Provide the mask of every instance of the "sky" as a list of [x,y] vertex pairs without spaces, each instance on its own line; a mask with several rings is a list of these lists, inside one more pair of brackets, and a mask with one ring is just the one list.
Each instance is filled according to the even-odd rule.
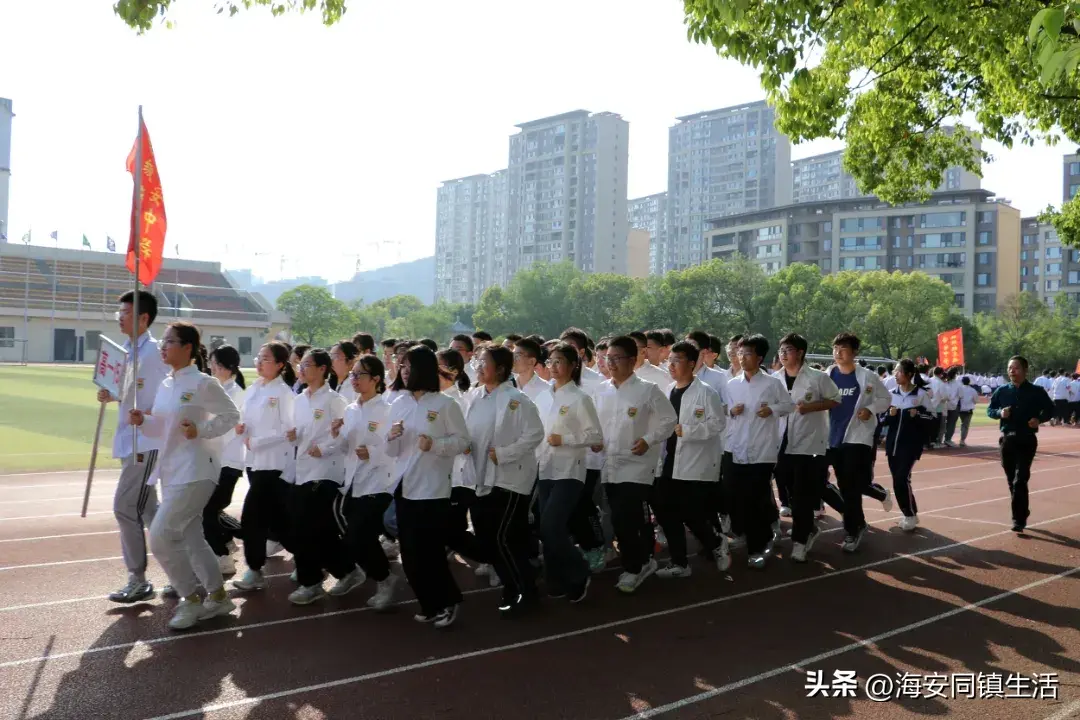
[[[666,190],[668,129],[678,116],[764,98],[755,72],[686,39],[681,3],[674,0],[548,0],[541,4],[497,0],[382,2],[351,0],[342,23],[327,29],[315,13],[273,16],[263,7],[230,17],[216,14],[212,0],[173,0],[173,29],[161,25],[140,37],[111,12],[112,0],[0,1],[0,95],[14,102],[8,238],[16,242],[32,227],[34,244],[50,245],[49,233],[58,229],[60,247],[79,248],[84,232],[95,249],[104,249],[106,235],[126,247],[132,185],[123,165],[137,132],[137,108],[141,103],[160,169],[168,218],[167,256],[221,261],[231,269],[251,268],[266,279],[319,275],[338,282],[354,273],[430,255],[434,252],[436,191],[441,181],[505,168],[510,136],[521,122],[577,109],[618,112],[630,123],[629,195],[635,197]],[[1071,146],[1006,149],[986,142],[996,161],[984,167],[983,185],[1030,215],[1061,199],[1061,157]],[[818,141],[793,147],[793,159],[841,148],[837,141]]]

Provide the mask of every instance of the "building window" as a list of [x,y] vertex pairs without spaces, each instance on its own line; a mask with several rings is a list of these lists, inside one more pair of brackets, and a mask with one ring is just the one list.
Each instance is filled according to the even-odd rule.
[[937,213],[929,213],[920,215],[920,220],[919,227],[924,228],[953,227],[963,226],[966,222],[966,212],[941,212]]
[[980,211],[978,214],[978,223],[992,223],[994,218],[993,217],[993,211]]
[[1079,189],[1080,191],[1080,185],[1076,184],[1069,184],[1069,195],[1070,199],[1074,197]]
[[1046,268],[1046,274],[1051,275],[1056,275],[1061,274],[1061,263],[1047,263]]
[[965,295],[961,293],[955,293],[954,296],[954,301],[955,305],[959,308],[965,308]]
[[978,273],[976,276],[976,285],[981,286],[988,286],[991,284],[990,280],[992,276],[988,273]]
[[1045,282],[1046,292],[1057,292],[1060,288],[1060,280],[1047,280]]
[[832,238],[825,238],[823,245],[823,251],[828,252],[832,250]]
[[88,330],[85,334],[85,349],[88,351],[98,351],[100,348],[101,331],[93,330]]
[[5,327],[0,327],[0,348],[10,348],[14,347],[15,329],[13,326],[7,326]]
[[1060,259],[1062,256],[1062,251],[1061,247],[1055,246],[1053,247],[1048,247],[1046,250],[1046,259]]
[[978,245],[991,245],[991,233],[987,231],[982,231],[978,233]]
[[977,253],[977,264],[987,265],[992,263],[992,254],[983,252],[984,253]]
[[250,355],[252,350],[252,338],[248,337],[242,336],[238,338],[238,351],[242,356]]

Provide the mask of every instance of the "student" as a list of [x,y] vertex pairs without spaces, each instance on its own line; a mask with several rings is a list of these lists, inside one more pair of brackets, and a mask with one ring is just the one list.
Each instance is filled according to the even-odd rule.
[[952,367],[945,373],[945,390],[947,394],[946,421],[945,434],[943,438],[943,444],[947,447],[955,447],[952,440],[959,417],[960,384],[958,367]]
[[891,392],[892,404],[885,416],[885,423],[889,428],[886,444],[886,453],[893,480],[894,494],[903,514],[898,526],[905,532],[914,531],[918,524],[917,505],[911,482],[913,467],[922,455],[926,435],[934,419],[931,410],[932,400],[927,390],[928,383],[918,374],[914,362],[904,357],[898,364],[895,373],[898,387]]
[[333,426],[334,450],[344,454],[344,478],[337,512],[346,518],[345,543],[362,572],[377,583],[376,591],[366,604],[377,610],[385,610],[392,601],[399,577],[391,573],[389,561],[380,543],[380,535],[384,533],[383,517],[392,502],[394,459],[386,454],[386,438],[390,406],[385,399],[385,372],[383,362],[373,354],[365,354],[358,358],[349,377],[357,399],[346,408],[343,426]]
[[[732,423],[726,424],[723,444],[725,449],[721,460],[721,493],[717,510],[719,515],[722,531],[733,538],[731,545],[732,550],[746,544],[741,521],[738,516],[735,499],[736,491],[734,484],[734,476],[731,470],[731,455],[728,451],[732,429]],[[729,368],[719,372],[726,372],[728,376],[725,386],[725,398],[730,418],[731,399],[726,389],[731,380],[742,372],[739,357],[739,344],[744,336],[735,334],[728,341],[724,349],[729,361]]]
[[776,469],[778,483],[789,498],[793,525],[791,534],[793,543],[792,558],[794,562],[806,562],[807,556],[820,533],[816,525],[815,512],[822,500],[821,476],[826,469],[826,455],[829,437],[828,412],[840,402],[839,390],[827,374],[807,366],[804,359],[809,345],[804,337],[790,332],[780,340],[779,355],[783,368],[778,377],[784,381],[789,395],[795,406],[794,411],[782,420],[782,437]]
[[502,345],[513,352],[516,347],[517,342],[521,340],[523,336],[515,333],[506,334]]
[[448,349],[460,353],[471,386],[475,381],[475,370],[473,360],[475,346],[473,338],[465,334],[458,334],[453,337]]
[[961,434],[959,447],[963,448],[967,446],[966,439],[968,435],[973,414],[978,401],[978,391],[971,385],[971,378],[965,376],[961,381],[959,401],[959,415],[961,423]]
[[1074,426],[1080,422],[1080,374],[1073,372],[1069,386],[1069,393],[1070,413]]
[[585,453],[587,448],[601,445],[603,441],[600,423],[591,398],[580,386],[581,360],[577,349],[569,343],[561,342],[552,347],[547,363],[553,379],[548,411],[541,417],[546,440],[540,445],[539,463],[538,503],[546,582],[549,595],[557,598],[568,597],[571,602],[579,602],[585,598],[590,580],[590,567],[571,541],[569,522],[584,490],[586,475]]
[[387,374],[388,379],[394,374],[389,371],[394,367],[394,360],[395,352],[398,340],[394,338],[386,338],[379,343],[382,350],[382,358]]
[[1055,408],[1048,393],[1027,381],[1028,361],[1023,356],[1013,356],[1008,363],[1009,383],[1001,386],[994,393],[988,406],[987,415],[999,421],[1001,435],[999,442],[1002,464],[1010,490],[1014,533],[1024,533],[1029,515],[1028,486],[1031,466],[1038,446],[1037,435],[1040,424],[1051,420]]
[[748,566],[754,569],[763,569],[774,545],[773,516],[775,509],[771,488],[771,474],[777,460],[780,443],[778,418],[784,418],[795,408],[783,381],[762,371],[761,365],[768,353],[768,342],[762,335],[751,335],[740,340],[738,356],[741,372],[728,383],[729,415],[727,449],[731,456],[731,469],[735,491],[736,513],[741,519],[748,552]]
[[513,350],[515,378],[519,389],[524,393],[535,403],[538,397],[551,388],[548,384],[537,373],[537,365],[542,365],[547,356],[539,344],[528,338],[524,338],[517,341]]
[[[246,458],[245,454],[244,439],[237,434],[234,426],[222,438],[221,464],[217,486],[203,513],[203,529],[208,542],[218,558],[221,572],[226,575],[235,574],[236,570],[228,545],[236,538],[242,537],[240,523],[224,511],[231,503],[236,483],[243,473]],[[232,345],[221,345],[210,354],[209,367],[211,375],[218,381],[237,407],[242,407],[246,383],[240,365],[241,355]]]
[[483,350],[477,364],[478,386],[470,391],[466,423],[471,443],[466,458],[472,466],[476,489],[473,518],[479,544],[494,567],[492,576],[502,580],[503,595],[498,609],[504,613],[517,612],[534,604],[537,598],[534,570],[529,561],[528,507],[536,476],[536,450],[544,438],[544,428],[534,404],[512,382],[513,352],[503,346],[491,346]]
[[351,341],[341,341],[333,346],[329,353],[332,363],[332,372],[328,382],[330,389],[338,394],[349,404],[355,400],[355,395],[350,382],[348,376],[359,354],[358,348]]
[[451,481],[454,459],[469,447],[468,431],[459,404],[439,390],[437,356],[423,345],[409,348],[402,361],[399,372],[406,393],[396,399],[391,407],[387,452],[395,460],[395,502],[403,568],[420,606],[420,612],[413,617],[416,621],[444,628],[451,626],[456,619],[462,595],[450,572],[446,552],[449,536]]
[[[127,339],[124,345],[126,360],[119,398],[114,397],[105,389],[98,390],[97,398],[100,403],[119,401],[118,423],[113,440],[113,457],[121,460],[121,472],[114,496],[113,511],[118,525],[123,558],[128,571],[128,581],[125,586],[110,594],[109,600],[119,603],[135,603],[154,596],[154,586],[146,577],[148,555],[144,528],[151,524],[158,508],[157,490],[154,486],[161,443],[160,439],[144,437],[144,431],[131,427],[129,411],[135,406],[151,412],[158,388],[169,372],[168,366],[163,362],[159,348],[149,330],[157,314],[157,301],[154,295],[146,291],[138,291],[139,317],[133,318],[134,290],[119,296],[117,318],[120,330]],[[138,353],[138,377],[134,375],[135,353]]]
[[[151,548],[181,600],[168,626],[175,630],[189,629],[199,621],[230,613],[236,606],[226,593],[217,557],[207,542],[202,529],[202,513],[214,492],[220,469],[220,445],[216,440],[238,424],[241,414],[218,381],[203,373],[196,361],[201,342],[198,329],[190,323],[174,322],[166,329],[161,342],[161,359],[173,371],[159,385],[151,410],[131,409],[129,413],[130,424],[143,428],[144,434],[161,440],[160,474],[162,482],[162,500],[150,528]],[[203,601],[196,590],[200,584],[208,591]]]
[[711,489],[719,483],[721,448],[719,443],[726,421],[726,410],[719,394],[693,374],[700,359],[698,347],[692,342],[685,341],[675,344],[669,357],[669,372],[674,382],[667,396],[679,420],[662,448],[653,488],[652,503],[657,519],[667,538],[671,562],[657,571],[658,577],[688,577],[691,573],[687,555],[686,530],[690,530],[702,545],[705,556],[713,559],[721,573],[729,569],[731,560],[726,536],[718,535],[711,521],[709,512],[714,495]]
[[1069,388],[1070,379],[1063,368],[1058,370],[1057,376],[1053,380],[1050,391],[1050,395],[1055,405],[1055,416],[1052,422],[1053,425],[1059,425],[1066,424],[1070,419]]
[[371,334],[364,332],[358,332],[353,336],[352,341],[353,345],[357,348],[360,356],[369,355],[375,355],[376,351],[376,346],[374,338]]
[[295,381],[292,388],[295,394],[299,394],[304,389],[304,385],[300,371],[300,364],[305,354],[311,349],[311,345],[301,344],[290,347],[289,362],[294,370]]
[[647,347],[648,341],[644,332],[636,331],[628,334],[635,342],[638,350],[635,360],[634,372],[643,380],[656,384],[662,391],[666,391],[673,382],[668,372],[649,362],[647,355]]
[[658,567],[653,557],[655,537],[648,504],[662,445],[673,432],[678,419],[670,401],[656,385],[640,379],[633,370],[637,352],[636,342],[626,335],[609,340],[607,363],[611,376],[596,394],[596,407],[603,434],[603,447],[605,459],[601,477],[612,515],[612,524],[618,543],[623,572],[615,586],[623,593],[633,593]]
[[233,581],[233,586],[241,591],[264,589],[267,583],[262,572],[267,556],[267,542],[271,535],[282,541],[288,541],[288,513],[290,488],[283,475],[295,463],[294,451],[285,434],[293,425],[295,395],[292,389],[297,382],[286,345],[272,341],[261,348],[255,362],[257,379],[245,393],[241,410],[241,423],[235,430],[245,441],[249,488],[244,500],[241,518],[244,556],[248,568],[242,577]]
[[[833,341],[834,364],[826,371],[839,390],[841,402],[830,410],[829,462],[835,472],[844,503],[844,524],[846,535],[841,548],[846,552],[855,552],[861,543],[867,527],[862,507],[862,496],[869,488],[873,479],[873,454],[877,451],[872,442],[878,415],[886,411],[891,404],[891,397],[876,373],[856,363],[855,358],[861,346],[859,338],[852,333],[840,333]],[[891,500],[886,493],[887,504],[883,502],[887,512],[891,507]]]

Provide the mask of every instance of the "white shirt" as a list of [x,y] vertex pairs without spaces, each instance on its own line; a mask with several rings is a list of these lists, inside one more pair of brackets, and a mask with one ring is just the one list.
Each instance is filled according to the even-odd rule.
[[962,412],[973,411],[977,405],[978,393],[974,387],[970,385],[961,385],[959,400],[959,410]]
[[[162,447],[158,463],[162,485],[173,486],[205,480],[219,481],[221,446],[219,438],[240,422],[240,412],[217,380],[200,372],[194,364],[166,376],[159,387],[154,400],[152,413],[144,417],[143,430],[148,436],[161,439]],[[190,440],[184,436],[180,423],[185,420],[192,422],[197,428],[197,438]]]
[[[223,448],[221,459],[222,466],[240,470],[245,469],[246,449],[244,445],[244,439],[236,434],[234,425],[222,438],[221,443]],[[223,388],[238,408],[242,407],[245,390],[238,385],[234,378],[224,383]]]
[[[531,494],[537,476],[536,450],[544,439],[544,428],[533,401],[507,381],[489,393],[486,387],[474,388],[470,393],[466,422],[470,436],[470,452],[466,457],[472,466],[478,496],[487,495],[495,486],[524,495]],[[497,462],[492,462],[488,453],[488,448],[494,449]]]
[[[668,398],[655,383],[647,382],[635,375],[631,376],[617,387],[612,380],[606,381],[597,395],[597,411],[604,437],[605,462],[602,472],[602,481],[606,483],[630,482],[651,485],[663,442],[671,435],[678,419]],[[631,449],[638,439],[643,439],[648,445],[647,451],[641,456],[632,454]]]
[[268,382],[261,378],[257,379],[245,392],[241,409],[242,422],[245,426],[244,436],[248,446],[247,465],[251,470],[258,471],[278,470],[284,472],[292,463],[294,447],[287,441],[286,432],[293,427],[293,414],[296,395],[280,376]]
[[[475,487],[474,469],[464,452],[454,458],[452,478],[452,486]],[[471,400],[471,390],[464,392],[454,383],[441,393],[455,400],[459,406],[463,417],[467,417],[469,404]]]
[[[440,392],[425,392],[418,401],[412,392],[400,396],[390,407],[388,434],[395,422],[403,422],[404,432],[399,438],[387,441],[387,453],[395,459],[394,479],[396,484],[400,481],[402,496],[409,500],[445,499],[450,497],[454,459],[469,446],[469,436],[461,408],[456,400]],[[420,434],[432,438],[432,448],[428,451],[421,451],[418,444]]]
[[[719,481],[720,463],[722,454],[720,440],[726,424],[726,409],[718,393],[696,377],[685,390],[680,401],[678,423],[682,428],[682,436],[676,438],[675,456],[673,465],[672,478],[677,480],[715,482]],[[661,444],[661,451],[655,474],[659,477],[663,470],[667,448],[667,439]],[[677,388],[673,385],[668,394],[669,402],[671,393]]]
[[[779,432],[780,424],[776,421],[792,412],[794,405],[783,381],[760,370],[749,380],[743,371],[728,383],[729,414],[727,448],[736,464],[771,464],[776,462],[781,441]],[[758,411],[767,406],[772,410],[772,415],[762,418],[757,415]],[[741,414],[734,416],[731,411],[738,405],[744,406]]]
[[898,382],[894,374],[890,374],[883,380],[883,384],[890,393],[898,387]]
[[1060,375],[1052,380],[1051,395],[1052,399],[1056,401],[1060,400],[1065,401],[1069,401],[1069,385],[1070,379],[1064,375]]
[[[829,410],[800,414],[796,406],[782,422],[782,431],[786,428],[787,436],[786,455],[797,455],[818,456],[825,455],[828,448],[829,438]],[[840,391],[829,375],[803,364],[798,373],[789,394],[793,404],[808,404],[824,401],[840,401]],[[786,370],[781,370],[778,378],[786,385]]]
[[1042,388],[1049,393],[1052,384],[1052,380],[1045,375],[1041,375],[1032,383],[1035,385]]
[[[585,454],[588,447],[602,444],[604,440],[599,419],[591,397],[575,383],[570,382],[560,388],[549,389],[550,399],[546,404],[547,410],[541,417],[545,438],[538,447],[537,452],[539,463],[539,479],[544,480],[573,479],[584,482],[586,473]],[[560,435],[561,443],[557,448],[547,443],[547,437],[553,434]]]
[[[157,391],[162,382],[170,372],[170,368],[164,364],[156,341],[147,330],[138,339],[138,379],[133,379],[133,355],[130,338],[124,344],[124,348],[127,352],[127,359],[123,370],[117,429],[113,441],[113,457],[122,459],[131,456],[135,449],[135,438],[129,420],[129,412],[133,407],[133,401],[137,399],[138,409],[151,412]],[[137,450],[140,452],[163,448],[159,438],[143,438],[146,429],[137,429]]]
[[345,400],[347,405],[355,402],[357,398],[357,394],[353,388],[350,378],[346,376],[345,380],[340,384],[335,392]]
[[1080,379],[1070,381],[1069,386],[1069,398],[1070,402],[1080,402]]
[[647,359],[643,365],[635,370],[635,374],[642,380],[656,384],[665,393],[675,384],[669,372],[651,364]]
[[[324,384],[313,394],[310,387],[297,396],[294,408],[294,425],[296,432],[296,467],[294,484],[300,485],[321,480],[329,480],[341,485],[344,481],[344,458],[340,453],[333,451],[337,448],[331,433],[332,421],[343,419],[347,405],[346,400],[332,390],[328,384]],[[308,454],[310,449],[319,447],[321,457],[316,458]]]
[[[334,451],[344,453],[344,482],[341,493],[358,497],[375,494],[392,492],[394,480],[393,473],[395,462],[386,452],[386,435],[389,430],[388,420],[390,408],[383,395],[377,395],[366,402],[355,401],[345,409],[344,422],[338,436],[332,443]],[[363,461],[355,454],[359,447],[366,447],[369,458]]]

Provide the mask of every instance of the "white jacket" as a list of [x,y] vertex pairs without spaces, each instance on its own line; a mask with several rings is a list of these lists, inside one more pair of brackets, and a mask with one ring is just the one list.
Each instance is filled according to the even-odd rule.
[[[472,467],[478,496],[488,494],[493,486],[530,496],[537,476],[536,450],[545,438],[544,428],[535,404],[521,391],[507,381],[495,389],[489,396],[485,387],[477,387],[470,391],[469,408],[466,421],[470,437],[470,447],[467,459]],[[488,417],[487,409],[481,405],[485,402],[494,402],[494,416]],[[497,463],[490,462],[488,447],[494,447]],[[485,422],[493,422],[493,427],[481,427],[474,423]],[[490,437],[490,442],[481,447],[479,443],[483,437]]]
[[293,463],[294,447],[286,438],[287,431],[293,427],[294,407],[296,396],[292,389],[279,377],[269,382],[259,378],[246,390],[241,411],[241,419],[245,427],[244,437],[248,446],[247,467],[254,471],[271,470],[285,471]]
[[[221,438],[222,452],[221,462],[222,466],[240,470],[245,470],[246,451],[243,438],[236,435],[235,426]],[[245,390],[236,383],[235,378],[224,383],[223,388],[238,408],[242,407]]]
[[[395,458],[394,481],[395,487],[400,482],[403,497],[410,500],[445,499],[450,497],[454,459],[469,446],[469,437],[463,414],[456,400],[440,392],[426,392],[418,399],[409,391],[399,396],[391,406],[386,430],[388,434],[395,422],[403,422],[404,432],[399,438],[387,441],[387,454]],[[430,451],[421,451],[418,445],[420,435],[426,435],[433,440]]]
[[[786,455],[795,455],[818,456],[825,455],[829,444],[829,410],[800,414],[797,407],[783,421],[787,434]],[[804,363],[801,368],[789,393],[792,402],[797,406],[800,402],[806,404],[828,400],[840,402],[839,390],[828,374],[810,367]],[[786,384],[786,370],[781,370],[777,377]]]
[[[240,414],[234,403],[216,379],[200,372],[194,364],[171,374],[162,381],[154,398],[152,414],[145,415],[142,429],[148,437],[162,439],[162,447],[158,460],[159,476],[163,485],[173,486],[208,480],[217,483],[220,473],[221,437],[239,422]],[[181,424],[186,419],[197,427],[198,436],[190,441],[184,436]]]
[[[584,483],[586,473],[585,454],[588,447],[604,443],[599,419],[591,397],[576,384],[570,382],[557,390],[552,387],[550,401],[544,402],[548,409],[542,417],[544,439],[538,448],[539,468],[539,479],[546,480],[575,479]],[[547,441],[547,437],[553,434],[561,435],[561,446],[553,447]]]
[[644,381],[654,383],[666,394],[670,388],[674,385],[674,381],[668,371],[653,365],[646,360],[644,364],[635,370],[635,374]]
[[[682,394],[677,424],[682,426],[682,436],[676,439],[675,455],[672,475],[672,479],[692,481],[719,481],[722,451],[720,442],[726,423],[726,410],[719,394],[696,377]],[[655,473],[657,477],[661,475],[666,456],[666,440],[661,446],[661,454]]]
[[[137,338],[138,358],[138,378],[133,377],[134,364],[130,338],[122,345],[127,352],[120,390],[118,423],[113,442],[113,458],[125,458],[131,456],[135,448],[140,454],[149,450],[162,450],[162,445],[159,438],[144,437],[145,430],[136,430],[134,434],[129,423],[129,412],[137,398],[139,410],[152,412],[154,399],[161,383],[172,372],[162,359],[157,343],[148,331]],[[136,440],[137,433],[137,448],[132,447]],[[156,467],[152,472],[157,473]]]
[[[322,480],[329,480],[341,485],[344,481],[344,459],[338,450],[331,433],[331,424],[336,420],[343,419],[347,405],[346,400],[332,390],[326,383],[312,394],[310,387],[297,396],[294,408],[294,425],[296,432],[296,463],[295,478],[288,478],[295,484],[299,485]],[[313,457],[307,453],[314,447],[319,447],[321,457]]]
[[[857,403],[845,433],[843,443],[873,446],[873,438],[878,422],[878,415],[886,411],[892,404],[892,395],[875,372],[856,364],[855,369],[859,390],[859,395]],[[863,421],[858,418],[858,411],[865,408],[871,413],[869,420]],[[830,375],[833,365],[825,370],[826,375]]]
[[[776,462],[781,441],[779,433],[780,423],[779,419],[791,413],[794,407],[784,381],[759,370],[748,382],[743,371],[728,382],[729,418],[726,450],[731,453],[736,464],[772,464]],[[772,415],[763,419],[756,414],[767,405],[772,411]],[[739,405],[744,406],[740,415],[732,416],[732,410]]]
[[[345,409],[344,421],[337,438],[332,439],[330,451],[344,454],[344,481],[341,491],[354,497],[393,492],[393,473],[395,462],[386,452],[386,435],[389,429],[388,421],[390,406],[383,395],[377,395],[366,403],[354,402]],[[368,460],[361,460],[356,454],[356,449],[366,446],[369,456]]]
[[[678,419],[668,398],[655,384],[643,381],[637,375],[632,375],[617,388],[611,380],[606,381],[597,395],[597,411],[604,437],[605,462],[602,472],[602,481],[606,483],[632,482],[652,485],[654,474],[663,444],[671,434]],[[630,450],[638,439],[644,439],[649,449],[642,456],[634,455]]]

